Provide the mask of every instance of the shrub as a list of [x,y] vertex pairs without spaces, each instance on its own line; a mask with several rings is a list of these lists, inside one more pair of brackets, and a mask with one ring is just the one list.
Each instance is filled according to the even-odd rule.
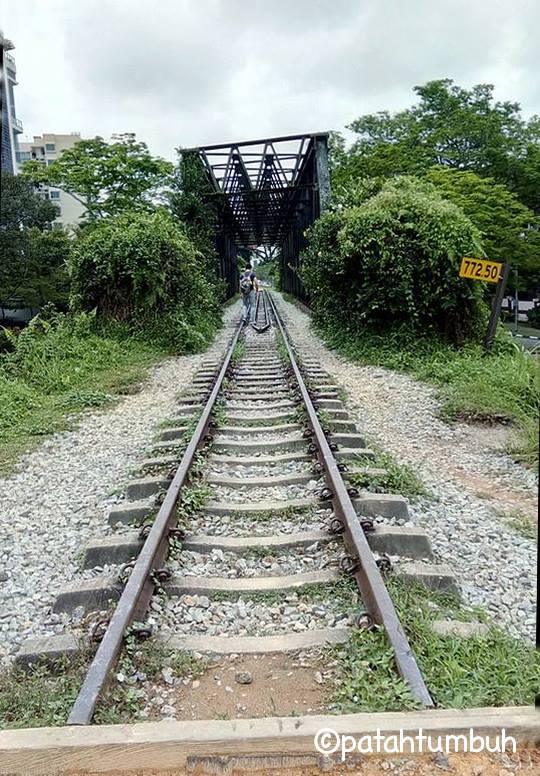
[[175,223],[164,210],[151,213],[129,212],[101,221],[81,235],[73,249],[70,261],[70,273],[72,281],[72,304],[75,309],[85,311],[96,310],[98,319],[125,322],[131,330],[148,338],[162,342],[180,351],[193,351],[205,345],[214,332],[219,314],[217,289],[208,278],[208,269],[201,266],[202,257],[187,235],[181,223]]
[[441,197],[431,184],[404,177],[381,183],[362,185],[349,201],[354,202],[324,214],[310,230],[310,242],[303,268],[303,280],[311,296],[314,313],[319,323],[338,326],[357,333],[363,329],[382,331],[401,326],[412,335],[436,333],[455,343],[479,334],[486,319],[480,284],[458,278],[458,267],[463,255],[483,256],[479,232],[459,208]]

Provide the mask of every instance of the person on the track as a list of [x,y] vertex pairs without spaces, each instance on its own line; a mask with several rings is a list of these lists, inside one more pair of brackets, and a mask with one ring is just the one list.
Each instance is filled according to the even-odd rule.
[[239,286],[243,304],[243,319],[244,323],[248,323],[251,321],[253,308],[255,299],[255,295],[259,290],[259,286],[258,281],[250,263],[247,261],[244,271],[241,276]]

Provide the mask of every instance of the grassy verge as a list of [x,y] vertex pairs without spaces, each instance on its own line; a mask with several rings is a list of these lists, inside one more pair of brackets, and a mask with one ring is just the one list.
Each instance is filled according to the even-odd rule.
[[522,351],[507,339],[507,335],[499,335],[492,354],[485,358],[480,345],[469,345],[456,349],[444,343],[426,340],[413,342],[403,333],[381,336],[367,333],[360,337],[355,337],[344,331],[325,331],[320,332],[328,345],[338,350],[349,359],[409,373],[418,379],[438,385],[443,405],[443,414],[446,419],[493,423],[511,423],[516,427],[518,434],[516,443],[507,451],[517,459],[531,465],[538,463],[538,415],[540,400],[540,360],[532,354]]
[[[388,581],[389,590],[431,695],[439,707],[456,708],[532,704],[540,683],[540,656],[533,646],[508,636],[501,628],[491,625],[486,635],[467,638],[436,635],[429,626],[435,619],[474,620],[482,621],[485,617],[482,612],[463,607],[455,599],[430,593],[421,588],[407,586],[392,577]],[[380,631],[356,631],[344,646],[333,648],[331,657],[339,662],[339,680],[332,699],[335,710],[340,712],[401,710],[416,708],[416,703],[404,682],[394,671],[392,652],[384,634]]]
[[[70,663],[61,659],[49,666],[39,665],[28,671],[15,667],[3,671],[0,677],[0,729],[41,727],[65,725],[70,710],[81,686],[89,658],[82,653],[81,657]],[[129,637],[115,672],[115,678],[109,685],[100,700],[94,720],[96,724],[116,724],[133,721],[144,702],[144,692],[141,688],[141,682],[159,680],[161,672],[165,667],[171,669],[176,678],[195,677],[202,673],[206,664],[204,660],[198,660],[189,653],[171,651],[154,640],[137,644]]]
[[93,409],[110,404],[118,395],[129,392],[129,386],[143,378],[149,366],[167,354],[163,349],[129,336],[121,330],[97,333],[89,316],[66,317],[60,315],[52,322],[36,320],[16,338],[11,338],[11,351],[0,353],[0,471],[8,472],[19,454],[41,440],[45,435],[72,427],[76,414],[88,408]]

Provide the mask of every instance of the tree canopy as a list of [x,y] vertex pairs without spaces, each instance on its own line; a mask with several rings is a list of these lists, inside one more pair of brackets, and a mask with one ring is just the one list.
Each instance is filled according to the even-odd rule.
[[67,279],[65,263],[69,248],[69,241],[65,234],[58,230],[46,231],[58,213],[56,206],[48,200],[38,195],[31,184],[22,178],[3,171],[1,180],[0,205],[0,253],[2,257],[0,264],[0,304],[9,305],[20,299],[24,306],[36,307],[47,301],[63,304],[67,301]]
[[475,173],[440,167],[435,167],[428,171],[427,179],[434,184],[443,196],[461,208],[480,231],[485,253],[491,259],[498,261],[508,261],[520,270],[520,288],[540,288],[540,221],[532,211],[520,202],[517,196],[505,186],[488,177],[483,178]]
[[519,103],[494,101],[492,84],[479,84],[467,89],[454,84],[451,79],[439,79],[414,88],[419,101],[410,108],[392,114],[387,111],[361,116],[348,126],[357,135],[349,151],[345,153],[337,140],[332,144],[342,158],[334,172],[334,180],[338,187],[353,178],[364,176],[424,175],[434,164],[491,177],[515,191],[524,203],[539,213],[538,179],[540,175],[538,148],[540,137],[539,118],[535,117],[527,121],[522,117]]
[[118,214],[127,210],[147,210],[152,208],[163,189],[170,181],[173,167],[171,163],[151,155],[145,143],[137,141],[132,133],[115,136],[115,142],[108,143],[99,136],[89,140],[82,140],[66,150],[48,166],[37,160],[28,161],[23,165],[22,174],[29,180],[57,187],[67,192],[84,205],[89,220]]

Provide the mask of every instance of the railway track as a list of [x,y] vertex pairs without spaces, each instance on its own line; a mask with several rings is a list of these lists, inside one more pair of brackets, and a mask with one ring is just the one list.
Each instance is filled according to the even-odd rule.
[[[94,621],[94,637],[98,645],[67,723],[89,724],[121,652],[126,635],[163,640],[170,649],[222,656],[234,654],[264,655],[314,649],[346,641],[354,629],[383,628],[393,651],[395,666],[422,707],[434,705],[385,585],[384,575],[390,571],[441,589],[454,587],[454,579],[445,567],[432,565],[430,543],[423,531],[403,524],[407,516],[407,502],[400,496],[368,492],[354,486],[356,479],[378,473],[370,462],[373,456],[350,418],[334,382],[308,354],[297,354],[272,296],[259,293],[254,324],[244,327],[238,321],[223,359],[204,362],[191,387],[180,396],[176,415],[163,430],[139,476],[127,485],[125,503],[111,511],[108,522],[118,530],[89,544],[84,554],[85,577],[59,593],[54,607],[57,612],[108,610],[106,618]],[[22,664],[80,650],[79,641],[68,634],[24,646],[17,659]],[[356,604],[347,609],[335,591],[344,577],[357,585]]]

